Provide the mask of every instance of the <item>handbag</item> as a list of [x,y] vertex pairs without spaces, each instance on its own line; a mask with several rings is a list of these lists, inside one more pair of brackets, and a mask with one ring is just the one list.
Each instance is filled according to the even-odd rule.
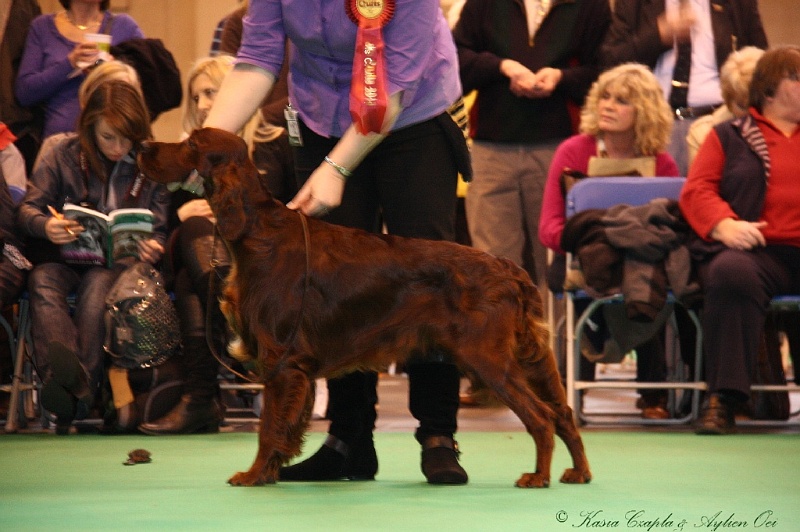
[[106,311],[105,315],[106,335],[104,347],[111,357],[113,365],[128,369],[152,367],[163,363],[179,350],[180,344],[180,333],[178,316],[173,303],[165,289],[161,274],[151,265],[141,262],[137,262],[122,272],[106,297]]

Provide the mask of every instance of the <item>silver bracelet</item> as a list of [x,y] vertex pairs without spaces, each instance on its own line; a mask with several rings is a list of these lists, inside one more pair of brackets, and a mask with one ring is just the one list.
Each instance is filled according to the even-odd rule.
[[342,177],[346,179],[352,175],[352,172],[346,168],[338,164],[332,160],[327,156],[325,156],[324,161],[328,164],[332,166]]

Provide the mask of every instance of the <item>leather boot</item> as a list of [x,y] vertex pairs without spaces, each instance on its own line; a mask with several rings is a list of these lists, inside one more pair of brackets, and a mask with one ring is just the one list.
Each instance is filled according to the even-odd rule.
[[695,433],[702,435],[721,435],[736,433],[735,417],[735,401],[725,395],[717,393],[710,393],[704,403],[699,416],[694,425]]
[[73,420],[85,418],[91,406],[93,397],[87,376],[76,354],[67,347],[59,342],[53,341],[48,346],[48,358],[51,369],[51,375],[40,391],[40,398],[43,408],[56,416],[56,433],[60,435],[67,435]]
[[452,438],[445,436],[432,436],[425,439],[422,444],[421,463],[421,469],[429,484],[467,484],[468,476],[458,460],[460,453],[457,442]]
[[324,481],[347,480],[374,480],[378,467],[377,457],[371,434],[369,438],[351,446],[332,435],[328,435],[327,439],[316,453],[304,461],[280,469],[278,478],[282,481]]
[[137,428],[143,433],[153,435],[204,433],[218,432],[222,418],[219,407],[214,400],[202,401],[196,401],[190,394],[184,394],[178,404],[165,416],[153,422],[140,424]]

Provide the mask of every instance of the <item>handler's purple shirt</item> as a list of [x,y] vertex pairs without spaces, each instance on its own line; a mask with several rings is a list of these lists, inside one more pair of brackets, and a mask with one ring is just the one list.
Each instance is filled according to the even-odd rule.
[[[289,91],[290,100],[306,125],[318,134],[330,137],[340,137],[352,122],[349,112],[349,96],[357,26],[347,17],[343,0],[251,0],[243,25],[242,45],[237,56],[239,62],[258,66],[278,76],[284,55],[284,36],[291,40]],[[401,103],[403,110],[393,128],[397,129],[424,121],[442,113],[461,95],[456,51],[450,31],[440,9],[438,0],[396,0],[395,16],[383,29],[385,64],[388,95],[403,91]]]

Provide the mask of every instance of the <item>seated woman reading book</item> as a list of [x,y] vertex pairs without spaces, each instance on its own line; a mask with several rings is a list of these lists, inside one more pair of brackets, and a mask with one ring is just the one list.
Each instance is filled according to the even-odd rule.
[[[30,274],[29,285],[34,354],[38,370],[44,383],[41,393],[41,405],[57,417],[57,433],[68,434],[72,421],[88,415],[102,380],[105,298],[118,275],[137,260],[153,264],[160,260],[164,250],[169,202],[169,191],[141,176],[136,163],[136,152],[144,141],[152,137],[148,112],[140,92],[126,81],[112,80],[100,85],[89,95],[80,115],[77,133],[63,138],[45,154],[32,175],[27,193],[19,209],[18,220],[20,228],[27,237],[39,240],[40,247],[68,245],[78,240],[86,229],[78,221],[62,216],[64,204],[68,202],[91,207],[105,214],[119,208],[146,208],[153,212],[153,235],[138,242],[138,258],[128,257],[115,262],[111,266],[66,264],[58,252],[36,258],[37,264]],[[76,296],[74,313],[70,313],[67,298],[71,293]]]

